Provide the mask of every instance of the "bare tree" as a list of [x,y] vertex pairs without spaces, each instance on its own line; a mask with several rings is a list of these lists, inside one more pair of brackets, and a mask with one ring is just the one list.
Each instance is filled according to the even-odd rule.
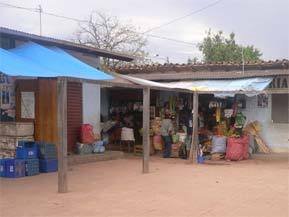
[[[135,56],[135,63],[142,63],[146,62],[148,53],[146,53],[144,49],[147,43],[147,38],[142,34],[137,32],[136,27],[130,24],[121,23],[117,17],[113,17],[103,13],[97,12],[92,12],[89,21],[86,23],[79,24],[79,28],[76,33],[76,41],[79,43],[111,51],[116,51]],[[109,59],[107,58],[102,58],[102,63],[104,67],[108,67],[115,66],[119,64],[124,64],[123,62]]]

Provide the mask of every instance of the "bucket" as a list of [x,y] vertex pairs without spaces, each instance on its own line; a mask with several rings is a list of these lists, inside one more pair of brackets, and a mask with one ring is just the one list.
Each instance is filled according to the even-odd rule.
[[204,162],[204,157],[199,155],[198,154],[197,161],[199,164],[203,164]]

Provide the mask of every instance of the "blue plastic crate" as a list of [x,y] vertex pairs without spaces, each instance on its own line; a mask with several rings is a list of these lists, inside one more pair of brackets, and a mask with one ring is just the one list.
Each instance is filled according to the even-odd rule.
[[34,141],[20,140],[18,141],[18,145],[16,146],[21,147],[26,147],[29,148],[37,146],[36,145]]
[[40,159],[39,162],[39,168],[40,172],[44,173],[51,172],[56,172],[58,169],[58,163],[57,159]]
[[31,176],[39,174],[39,159],[37,158],[35,159],[29,159],[25,160],[25,175],[27,176]]
[[38,154],[36,153],[38,153],[37,148],[36,146],[32,147],[17,147],[16,150],[16,158],[19,159],[26,159],[37,158]]
[[39,154],[39,158],[42,159],[57,159],[57,149],[55,144],[48,143],[42,142],[38,142],[37,145]]
[[11,178],[15,178],[24,177],[25,175],[25,160],[19,159],[6,159],[5,162],[5,177]]
[[4,177],[5,175],[5,159],[0,159],[0,177]]

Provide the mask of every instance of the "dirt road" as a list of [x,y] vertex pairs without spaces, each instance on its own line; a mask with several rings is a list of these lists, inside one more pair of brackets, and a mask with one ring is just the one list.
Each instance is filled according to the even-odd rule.
[[151,173],[145,175],[141,174],[141,158],[133,158],[86,164],[74,166],[69,172],[69,194],[57,194],[57,173],[49,174],[42,174],[37,176],[18,179],[1,179],[1,211],[0,216],[7,217],[20,217],[24,216],[35,217],[55,216],[59,217],[70,216],[68,217],[117,216],[138,217],[142,216],[157,217],[209,216],[232,217],[238,216],[267,217],[288,217],[288,207],[289,203],[288,192],[288,158],[283,156],[267,159],[262,158],[240,162],[231,162],[218,165],[199,165],[195,166],[187,164],[184,160],[176,159],[161,159],[153,156],[150,166]]

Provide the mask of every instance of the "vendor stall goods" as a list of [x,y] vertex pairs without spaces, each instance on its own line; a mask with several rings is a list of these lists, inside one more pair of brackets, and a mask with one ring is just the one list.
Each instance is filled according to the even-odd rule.
[[224,136],[213,136],[212,141],[212,153],[225,153],[226,151],[226,144],[227,138]]
[[153,145],[155,150],[159,151],[163,150],[163,141],[161,136],[160,135],[156,135],[154,136],[153,137]]
[[246,128],[245,126],[244,131],[253,136],[254,136],[256,142],[258,146],[259,151],[263,153],[270,153],[271,151],[270,149],[260,135],[261,129],[261,125],[257,120],[246,125]]
[[245,135],[241,137],[229,137],[227,142],[226,159],[229,160],[243,160],[248,159],[249,155],[249,136]]
[[88,144],[90,144],[94,142],[95,140],[93,130],[93,126],[89,124],[83,124],[81,127],[81,143]]

